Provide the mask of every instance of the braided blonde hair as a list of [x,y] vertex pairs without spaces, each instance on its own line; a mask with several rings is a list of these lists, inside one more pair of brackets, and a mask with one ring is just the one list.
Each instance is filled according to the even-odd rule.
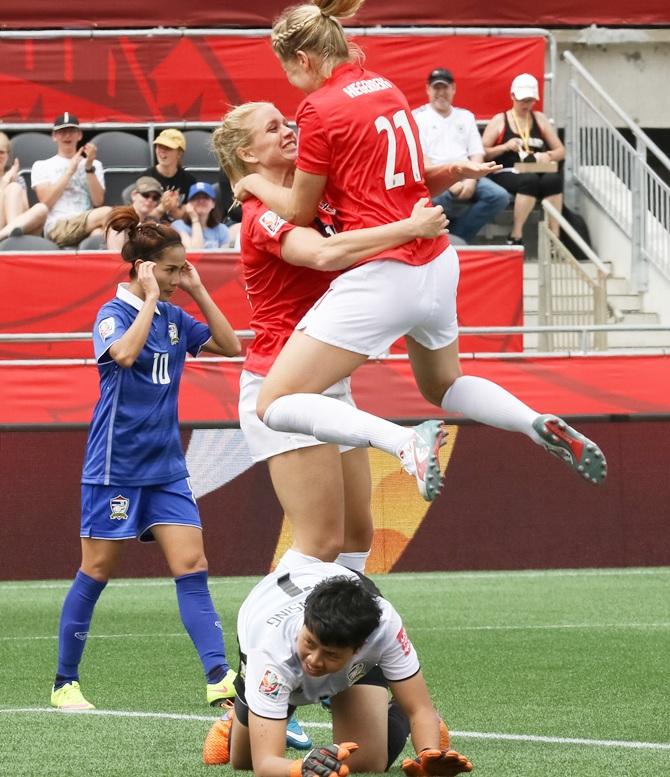
[[298,5],[286,9],[275,22],[272,29],[271,42],[273,49],[281,61],[288,61],[293,59],[299,50],[316,56],[322,75],[329,77],[332,70],[340,62],[354,59],[362,60],[363,56],[362,51],[354,44],[347,41],[343,28],[338,19],[353,17],[365,0],[314,0],[309,4]]
[[251,144],[253,131],[251,119],[255,112],[263,107],[272,106],[270,102],[250,102],[233,108],[223,117],[221,125],[213,132],[211,146],[220,164],[230,181],[234,183],[249,173],[246,163],[238,155],[238,149],[247,147]]

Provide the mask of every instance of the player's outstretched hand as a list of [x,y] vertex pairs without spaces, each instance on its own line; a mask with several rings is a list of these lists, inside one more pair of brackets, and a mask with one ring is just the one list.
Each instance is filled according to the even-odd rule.
[[478,179],[490,174],[502,170],[502,166],[494,161],[477,163],[478,162],[464,161],[458,163],[460,175],[462,179]]
[[358,744],[350,742],[346,742],[339,745],[335,744],[325,747],[315,748],[308,753],[302,760],[298,759],[291,764],[290,777],[346,777],[349,773],[349,768],[343,763],[354,750],[358,749]]
[[473,771],[473,764],[465,757],[453,750],[428,749],[423,751],[414,759],[405,759],[402,763],[402,769],[407,777],[452,777],[460,773]]

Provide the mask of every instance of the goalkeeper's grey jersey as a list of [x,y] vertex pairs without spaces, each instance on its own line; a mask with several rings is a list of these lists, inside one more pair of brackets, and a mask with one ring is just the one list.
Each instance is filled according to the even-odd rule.
[[399,615],[389,602],[380,597],[379,602],[382,612],[380,624],[346,666],[339,672],[321,677],[313,677],[304,673],[296,651],[297,635],[303,625],[304,602],[310,591],[322,580],[343,575],[356,579],[357,575],[338,564],[322,562],[290,552],[280,562],[276,570],[258,583],[243,603],[238,615],[238,638],[241,651],[247,662],[241,669],[244,675],[246,700],[250,710],[259,716],[276,719],[287,718],[289,705],[299,706],[316,702],[321,698],[334,695],[352,685],[377,664],[388,681],[407,680],[419,671],[419,661],[413,646],[406,634]]

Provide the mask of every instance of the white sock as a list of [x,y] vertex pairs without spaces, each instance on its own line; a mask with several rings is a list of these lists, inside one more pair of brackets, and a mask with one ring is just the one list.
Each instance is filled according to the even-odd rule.
[[349,569],[363,574],[365,571],[365,566],[371,551],[369,550],[365,552],[342,552],[336,557],[335,562]]
[[316,563],[320,561],[320,559],[305,554],[294,548],[288,548],[279,560],[275,569],[278,572],[288,571],[306,565],[304,564]]
[[273,401],[267,409],[263,419],[265,424],[276,431],[297,432],[313,436],[322,441],[357,447],[374,447],[396,456],[400,450],[413,436],[413,430],[398,425],[360,410],[342,401],[319,394],[302,393],[283,396]]
[[539,414],[502,387],[486,379],[474,376],[461,376],[455,380],[442,399],[441,406],[445,411],[459,413],[466,417],[490,426],[510,431],[522,432],[538,444],[542,441],[531,425]]

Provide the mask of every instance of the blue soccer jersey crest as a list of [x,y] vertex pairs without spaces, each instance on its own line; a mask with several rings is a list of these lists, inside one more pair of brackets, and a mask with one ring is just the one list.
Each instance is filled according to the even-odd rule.
[[188,476],[178,425],[178,391],[187,352],[195,356],[211,336],[207,326],[197,321],[180,308],[165,302],[158,303],[147,341],[132,368],[122,368],[108,355],[109,347],[124,334],[134,321],[143,302],[120,284],[116,297],[101,308],[94,324],[93,337],[100,381],[100,397],[95,407],[89,433],[83,471],[82,482],[88,484],[141,486],[168,483]]

